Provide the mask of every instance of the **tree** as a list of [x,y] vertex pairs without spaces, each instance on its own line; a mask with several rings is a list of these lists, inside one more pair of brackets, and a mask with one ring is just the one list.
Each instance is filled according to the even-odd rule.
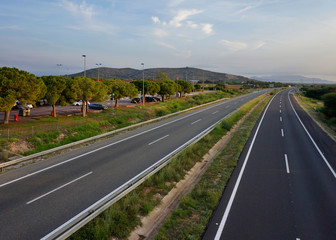
[[[159,84],[154,82],[150,82],[146,80],[144,82],[144,89],[145,95],[147,94],[154,95],[159,92],[160,88]],[[138,91],[141,92],[143,91],[143,81],[141,80],[135,80],[137,81],[132,81],[131,84],[134,84]]]
[[0,111],[4,111],[5,113],[4,123],[7,124],[9,123],[9,119],[11,108],[15,105],[16,99],[23,103],[34,103],[45,95],[46,91],[46,87],[43,82],[42,79],[38,78],[34,75],[22,70],[15,68],[2,67],[0,70]]
[[82,108],[83,117],[85,117],[88,109],[88,101],[92,100],[96,101],[100,101],[107,97],[107,88],[100,81],[96,82],[89,78],[83,77],[76,77],[72,83],[71,88],[71,89],[76,97],[76,100],[81,99],[83,103]]
[[115,107],[118,107],[118,100],[121,98],[125,97],[129,97],[131,98],[136,96],[138,92],[138,91],[134,84],[130,84],[124,81],[117,79],[107,79],[102,82],[106,85],[108,90],[107,91],[108,94],[113,95],[116,100],[115,103]]
[[323,110],[328,117],[336,117],[336,92],[333,92],[329,93],[322,95],[322,100],[324,103],[324,108]]
[[164,101],[164,97],[167,96],[173,95],[176,91],[178,87],[177,84],[170,80],[166,80],[168,81],[163,81],[159,83],[160,87],[160,91],[158,93],[162,98],[162,102]]
[[62,93],[65,89],[66,87],[66,81],[63,77],[55,76],[43,76],[42,79],[43,80],[45,85],[46,85],[47,91],[45,97],[52,106],[53,110],[53,117],[56,117],[56,109],[55,107],[57,100],[58,102],[61,97]]
[[162,73],[160,73],[156,75],[156,79],[159,81],[165,81],[170,80],[167,74],[160,72]]
[[160,87],[158,83],[154,82],[147,81],[147,88],[144,90],[146,90],[145,93],[147,94],[154,95],[158,93],[160,89]]
[[179,86],[178,92],[179,91],[181,98],[182,96],[182,94],[189,93],[191,92],[193,87],[191,83],[184,80],[179,80],[175,81]]

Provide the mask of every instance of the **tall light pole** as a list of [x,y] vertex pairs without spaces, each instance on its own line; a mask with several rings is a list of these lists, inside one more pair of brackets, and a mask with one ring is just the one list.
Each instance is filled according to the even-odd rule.
[[84,59],[84,77],[86,77],[86,55],[82,55],[82,56]]
[[141,64],[143,67],[143,106],[145,103],[145,97],[144,84],[144,63],[141,63]]
[[96,63],[96,64],[98,68],[98,82],[99,80],[99,72],[100,66],[103,64],[101,63],[97,64],[99,63]]
[[63,64],[57,64],[58,68],[58,76],[60,76],[60,69],[62,65]]

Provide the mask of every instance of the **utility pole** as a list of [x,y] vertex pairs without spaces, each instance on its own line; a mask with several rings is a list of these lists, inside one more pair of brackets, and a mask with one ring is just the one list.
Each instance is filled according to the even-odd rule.
[[143,107],[145,104],[145,97],[144,84],[144,63],[141,63],[141,64],[143,67]]
[[82,56],[84,59],[84,77],[86,77],[86,55],[82,55]]
[[58,68],[58,76],[60,76],[60,69],[62,65],[63,64],[57,64]]
[[100,64],[97,63],[95,64],[99,67],[97,67],[98,73],[98,82],[99,80],[99,74],[100,66],[103,64],[99,63]]

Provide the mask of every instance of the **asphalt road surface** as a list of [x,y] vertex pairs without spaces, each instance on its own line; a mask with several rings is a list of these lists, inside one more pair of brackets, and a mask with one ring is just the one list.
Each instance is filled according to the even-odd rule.
[[241,156],[237,167],[232,176],[216,210],[209,221],[206,231],[202,239],[256,239],[260,240],[267,239],[291,239],[295,240],[318,239],[336,239],[336,143],[320,129],[306,113],[302,110],[288,90],[281,92],[274,97],[263,117],[255,128]]
[[233,111],[246,102],[265,93],[267,91],[260,91],[222,102],[191,112],[180,115],[131,131],[113,137],[79,149],[59,155],[50,159],[23,167],[0,175],[0,239],[38,239],[43,237],[114,190],[176,149]]

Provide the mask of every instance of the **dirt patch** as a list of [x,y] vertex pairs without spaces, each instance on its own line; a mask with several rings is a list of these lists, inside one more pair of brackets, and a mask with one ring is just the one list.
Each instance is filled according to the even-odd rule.
[[259,104],[258,104],[252,108],[248,114],[247,114],[224,136],[210,149],[208,153],[204,155],[202,162],[197,162],[191,170],[189,170],[184,179],[177,183],[175,187],[165,196],[163,198],[159,206],[155,207],[151,213],[147,216],[142,219],[141,223],[141,227],[136,228],[131,234],[129,240],[145,240],[153,239],[166,219],[170,216],[173,210],[177,207],[179,203],[181,198],[186,194],[193,188],[210,165],[216,155],[222,151],[227,143],[232,137],[233,134],[237,129],[250,114]]
[[20,141],[9,143],[8,148],[9,151],[15,153],[21,154],[32,149],[33,148],[31,144],[30,144],[25,140],[20,140]]

